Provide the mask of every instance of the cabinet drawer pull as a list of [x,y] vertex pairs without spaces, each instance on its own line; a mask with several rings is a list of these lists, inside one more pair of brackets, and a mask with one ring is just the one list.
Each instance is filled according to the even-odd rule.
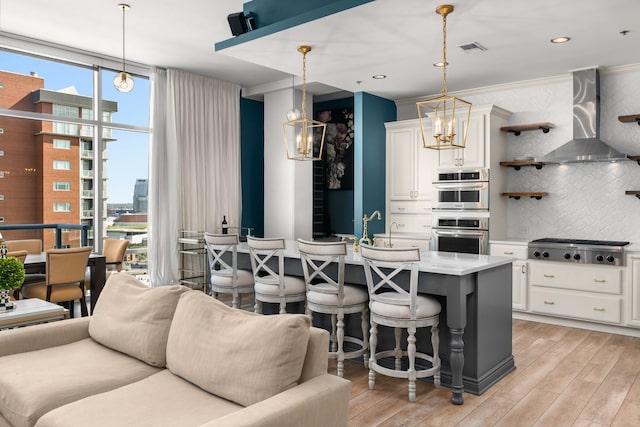
[[406,208],[402,207],[398,207],[398,209],[397,207],[398,211],[405,211]]
[[549,301],[545,300],[544,303],[544,304],[549,305],[553,305],[556,304],[552,301]]
[[552,275],[544,274],[544,277],[547,278],[553,278],[556,276]]
[[526,270],[525,265],[522,265],[521,268],[522,273],[525,274],[526,272]]
[[601,308],[595,307],[592,309],[595,311],[604,312],[605,310],[605,308]]
[[594,279],[594,282],[599,283],[606,283],[606,280],[604,279]]
[[507,255],[513,255],[514,253],[510,251],[504,251],[504,254]]

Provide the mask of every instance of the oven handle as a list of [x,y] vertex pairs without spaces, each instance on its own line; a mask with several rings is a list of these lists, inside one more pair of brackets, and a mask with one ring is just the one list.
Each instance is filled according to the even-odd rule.
[[454,183],[456,184],[448,183],[434,183],[434,187],[439,190],[464,189],[483,189],[487,187],[487,182],[475,182],[473,183]]
[[459,236],[473,236],[482,237],[488,232],[486,231],[462,230],[454,231],[441,230],[437,229],[432,229],[432,230],[436,235]]

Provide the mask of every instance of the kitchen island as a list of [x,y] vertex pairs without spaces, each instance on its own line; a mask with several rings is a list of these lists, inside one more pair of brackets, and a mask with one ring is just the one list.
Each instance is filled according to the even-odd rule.
[[[440,356],[442,360],[441,382],[452,389],[452,403],[463,404],[463,391],[475,394],[481,394],[515,368],[512,352],[511,282],[512,278],[512,263],[516,258],[441,252],[421,251],[421,256],[418,292],[438,298],[442,305],[441,324],[447,326],[440,329]],[[361,255],[350,250],[345,260],[345,283],[367,285]],[[303,276],[302,268],[296,242],[287,240],[285,252],[285,274]],[[243,242],[238,248],[238,262],[240,268],[250,268],[247,245]],[[418,351],[431,351],[430,340],[418,332]],[[393,345],[393,333],[379,335],[379,346]],[[358,334],[359,324],[354,326],[353,334]]]

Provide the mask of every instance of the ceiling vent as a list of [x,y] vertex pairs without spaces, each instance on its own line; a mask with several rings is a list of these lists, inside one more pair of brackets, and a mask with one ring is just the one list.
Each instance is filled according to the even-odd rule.
[[462,49],[464,52],[469,53],[475,53],[488,50],[483,46],[476,42],[466,44],[461,45],[457,46]]

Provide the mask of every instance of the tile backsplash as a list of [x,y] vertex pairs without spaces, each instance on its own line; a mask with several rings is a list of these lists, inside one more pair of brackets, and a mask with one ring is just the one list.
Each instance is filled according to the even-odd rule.
[[[508,201],[508,234],[510,238],[527,240],[546,237],[616,240],[626,240],[640,244],[640,199],[625,194],[625,190],[640,190],[640,165],[630,160],[616,163],[575,163],[563,165],[547,165],[540,170],[528,167],[516,171],[511,168],[501,171],[507,179],[508,191],[546,191],[550,195],[539,200],[525,198]],[[507,151],[509,159],[524,156],[542,156],[570,140],[573,132],[572,123],[573,92],[571,74],[556,78],[480,89],[455,94],[477,105],[494,104],[512,112],[509,125],[549,121],[556,126],[545,134],[540,131],[523,132],[519,137],[509,133]],[[608,70],[600,69],[600,92],[601,104],[600,121],[600,138],[620,151],[632,155],[640,155],[640,127],[634,123],[620,123],[618,115],[640,114],[640,66],[629,66]],[[415,103],[398,102],[398,120],[415,118]]]

